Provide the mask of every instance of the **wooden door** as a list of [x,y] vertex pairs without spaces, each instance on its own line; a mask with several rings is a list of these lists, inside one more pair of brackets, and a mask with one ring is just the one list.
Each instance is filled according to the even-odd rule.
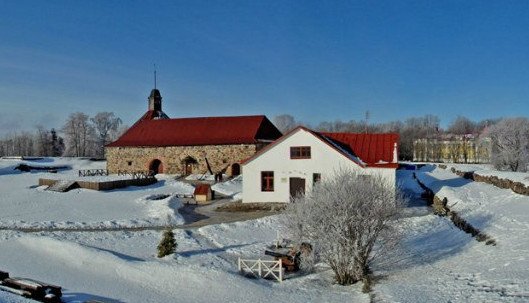
[[231,174],[232,176],[236,176],[240,175],[240,165],[238,163],[234,163],[232,166],[231,170]]
[[291,178],[289,179],[290,187],[290,196],[293,197],[293,198],[298,196],[299,195],[303,195],[305,192],[305,179],[301,178]]
[[191,163],[185,163],[185,175],[189,175],[192,174],[193,170],[193,164]]

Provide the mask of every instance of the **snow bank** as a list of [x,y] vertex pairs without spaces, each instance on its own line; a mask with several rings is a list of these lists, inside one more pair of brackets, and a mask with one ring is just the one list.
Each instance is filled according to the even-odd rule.
[[235,200],[235,195],[239,195],[242,191],[242,185],[243,179],[242,175],[240,175],[228,181],[217,183],[212,186],[212,190],[219,193],[223,195],[233,197]]
[[205,174],[191,174],[185,177],[185,180],[195,181],[198,180],[211,181],[215,181],[215,176],[211,174],[207,173]]
[[174,180],[170,180],[172,181],[167,181],[166,184],[173,189],[175,194],[186,196],[190,196],[193,195],[195,188],[194,186],[188,183],[183,182]]
[[[178,214],[177,210],[183,205],[179,198],[175,195],[170,195],[165,198],[160,199],[154,195],[156,199],[152,199],[153,195],[149,195],[141,198],[137,200],[137,202],[146,206],[147,212],[149,216],[154,222],[158,222],[163,223],[161,225],[169,224],[174,225],[184,224],[184,220],[182,216]],[[164,218],[166,222],[159,222],[164,220]]]
[[[448,170],[437,169],[417,172],[417,177],[439,196],[448,198],[448,206],[472,224],[496,239],[498,244],[494,246],[487,246],[472,239],[470,235],[456,229],[448,219],[430,214],[405,218],[401,221],[404,235],[402,258],[398,267],[392,269],[385,275],[388,279],[375,285],[375,293],[378,300],[386,302],[527,302],[529,298],[529,269],[527,265],[527,254],[529,250],[529,244],[526,240],[529,236],[529,198],[515,194],[509,190],[500,189],[485,183],[474,182],[458,177]],[[412,176],[398,173],[398,177]],[[423,190],[417,189],[418,194]],[[411,186],[406,188],[413,190]]]
[[[529,186],[529,173],[517,172],[500,171],[492,169],[490,165],[474,165],[454,164],[449,165],[445,165],[449,171],[455,170],[456,172],[471,172],[475,175],[475,180],[488,183],[493,184],[501,188],[509,188],[518,193],[527,194]],[[492,179],[488,177],[497,177]],[[480,177],[486,177],[484,178],[477,179]],[[504,180],[508,182],[503,182]],[[518,183],[520,184],[513,184]]]
[[[235,262],[231,258],[230,246],[219,248],[209,243],[208,239],[192,231],[174,230],[179,245],[176,254],[160,259],[154,257],[161,232],[156,233],[150,232],[128,233],[123,232],[103,233],[104,237],[99,237],[99,233],[54,233],[52,237],[21,234],[6,241],[1,241],[0,258],[5,269],[18,275],[32,278],[63,286],[64,302],[82,302],[94,299],[106,302],[240,302],[281,302],[287,300],[292,303],[311,302],[369,302],[368,296],[360,292],[360,286],[344,287],[332,285],[327,274],[292,279],[279,283],[266,280],[258,280],[246,278],[238,273]],[[243,226],[231,225],[223,228],[223,235],[231,239],[244,235],[253,242],[262,242],[262,238]],[[138,254],[138,246],[142,247],[144,243],[151,245],[152,254]],[[244,247],[246,239],[232,245]],[[269,223],[262,222],[254,225],[264,227]],[[0,291],[0,302],[5,297]],[[120,243],[129,243],[128,247]]]
[[[497,224],[500,223],[510,225],[514,222],[528,222],[522,224],[529,227],[529,197],[516,194],[508,189],[501,189],[485,183],[475,182],[458,177],[449,171],[439,169],[435,169],[434,171],[426,173],[419,173],[418,178],[440,198],[446,197],[449,202],[448,207],[457,213],[475,227],[483,231],[501,242],[501,237],[509,237],[505,232],[507,228]],[[529,229],[527,232],[529,237]]]
[[493,170],[476,170],[475,173],[482,176],[495,176],[501,179],[503,179],[510,180],[514,182],[518,182],[524,184],[527,188],[529,185],[529,173],[519,172],[509,172]]
[[465,172],[473,172],[479,175],[484,176],[495,176],[502,179],[510,180],[514,182],[519,182],[529,187],[529,173],[519,172],[500,171],[493,169],[490,164],[444,164],[447,168],[447,170],[451,170],[453,168],[458,171]]

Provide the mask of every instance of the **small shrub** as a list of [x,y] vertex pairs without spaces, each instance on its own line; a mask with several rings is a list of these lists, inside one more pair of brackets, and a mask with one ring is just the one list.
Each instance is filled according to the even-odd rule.
[[168,227],[168,228],[164,230],[163,237],[157,248],[158,248],[158,257],[161,258],[168,255],[175,253],[177,245],[172,229]]

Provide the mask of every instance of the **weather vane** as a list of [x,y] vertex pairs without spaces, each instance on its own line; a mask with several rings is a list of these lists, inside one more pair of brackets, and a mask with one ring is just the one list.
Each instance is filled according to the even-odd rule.
[[156,64],[154,64],[154,88],[155,90],[157,85],[156,70]]

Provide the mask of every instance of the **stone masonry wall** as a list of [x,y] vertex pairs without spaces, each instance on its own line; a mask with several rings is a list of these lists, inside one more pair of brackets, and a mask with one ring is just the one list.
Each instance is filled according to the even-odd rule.
[[261,144],[238,144],[236,145],[216,145],[194,146],[145,147],[106,147],[107,168],[110,173],[125,172],[148,171],[150,163],[156,159],[161,160],[163,167],[163,172],[169,174],[184,174],[184,159],[191,157],[195,159],[198,163],[193,165],[193,173],[205,173],[207,170],[206,157],[214,174],[224,170],[227,174],[231,174],[231,165],[235,163],[239,163],[255,154],[259,149],[263,147]]

